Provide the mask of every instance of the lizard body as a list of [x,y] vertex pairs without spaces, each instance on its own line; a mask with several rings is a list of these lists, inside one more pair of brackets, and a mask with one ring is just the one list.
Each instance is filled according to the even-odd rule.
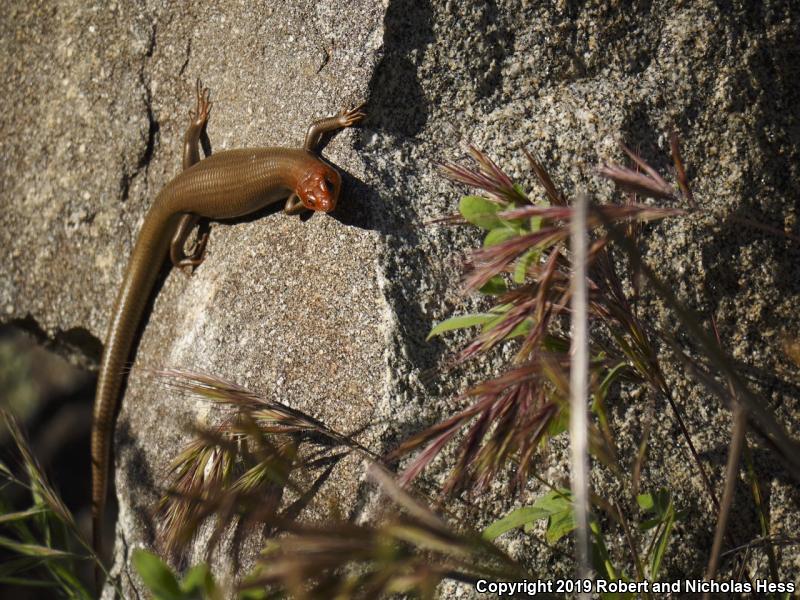
[[105,507],[114,422],[123,380],[123,369],[130,359],[134,338],[160,269],[168,255],[174,267],[196,266],[202,263],[207,234],[196,242],[190,254],[184,254],[184,244],[199,218],[230,219],[254,212],[268,205],[285,199],[284,211],[295,215],[306,210],[329,212],[335,208],[341,185],[341,175],[316,153],[323,134],[356,124],[365,117],[361,106],[313,123],[308,130],[303,148],[265,148],[224,151],[200,160],[199,139],[209,117],[208,90],[201,89],[198,81],[196,110],[190,113],[190,124],[184,137],[183,171],[166,185],[156,198],[145,219],[129,261],[124,280],[119,290],[108,327],[95,398],[91,441],[93,546],[99,557],[102,538],[101,526]]

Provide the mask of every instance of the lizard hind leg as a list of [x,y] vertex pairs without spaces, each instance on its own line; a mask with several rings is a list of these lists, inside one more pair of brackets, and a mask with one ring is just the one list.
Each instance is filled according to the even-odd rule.
[[196,240],[188,254],[184,250],[185,244],[193,228],[197,223],[199,219],[197,216],[190,214],[184,214],[181,218],[179,222],[170,244],[170,258],[173,265],[178,268],[189,267],[195,267],[201,264],[205,257],[205,250],[208,239],[208,233],[202,233],[198,239]]
[[[183,170],[187,169],[200,161],[200,138],[209,120],[212,104],[209,100],[209,89],[203,87],[199,77],[196,82],[196,100],[195,108],[189,111],[189,125],[184,135],[183,156]],[[187,267],[195,267],[203,262],[208,233],[202,233],[193,245],[188,255],[184,250],[185,244],[192,230],[199,220],[198,216],[186,214],[181,217],[170,244],[170,258],[173,265],[178,268]]]
[[187,169],[200,161],[200,140],[203,132],[207,125],[210,116],[210,112],[213,105],[209,99],[209,88],[203,88],[199,77],[196,83],[196,103],[195,108],[189,111],[189,125],[184,135],[183,156],[183,170]]

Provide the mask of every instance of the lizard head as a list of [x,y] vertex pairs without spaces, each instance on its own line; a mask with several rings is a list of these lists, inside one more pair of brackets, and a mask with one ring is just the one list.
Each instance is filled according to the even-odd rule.
[[308,170],[298,183],[296,192],[305,207],[311,210],[325,212],[331,212],[335,207],[338,199],[341,186],[341,176],[334,168],[322,163],[318,163]]

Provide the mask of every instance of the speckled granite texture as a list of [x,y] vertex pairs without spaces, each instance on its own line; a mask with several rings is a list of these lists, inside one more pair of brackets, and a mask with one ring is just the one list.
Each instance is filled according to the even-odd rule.
[[[324,153],[345,172],[346,196],[336,214],[303,220],[274,214],[233,224],[212,224],[208,258],[191,278],[171,271],[157,295],[136,356],[136,366],[192,366],[270,393],[348,432],[367,426],[360,440],[380,452],[452,408],[452,392],[464,387],[460,375],[419,378],[439,362],[448,346],[424,341],[432,324],[474,303],[458,294],[458,254],[475,241],[470,231],[424,225],[427,220],[453,211],[460,191],[437,175],[434,161],[458,157],[470,141],[487,151],[528,189],[536,189],[521,148],[535,151],[565,191],[585,186],[599,202],[610,198],[613,189],[593,172],[599,161],[622,159],[616,142],[623,137],[663,172],[669,168],[665,131],[678,130],[696,197],[706,212],[646,228],[643,253],[688,305],[716,318],[726,350],[746,365],[749,379],[795,435],[800,434],[798,371],[779,349],[781,336],[799,336],[800,250],[796,242],[742,227],[731,215],[750,218],[797,234],[800,156],[800,18],[792,2],[654,2],[402,1],[346,3],[308,0],[255,6],[246,2],[192,3],[191,8],[151,1],[120,1],[103,8],[80,2],[5,2],[0,10],[0,70],[4,102],[0,120],[0,308],[3,322],[32,321],[76,360],[96,364],[110,306],[143,215],[157,190],[179,169],[181,139],[195,79],[202,76],[215,101],[209,132],[213,151],[247,145],[299,145],[309,120],[367,98],[370,121],[333,139]],[[118,420],[116,476],[121,505],[115,569],[127,572],[127,550],[152,541],[149,512],[171,455],[206,409],[156,388],[134,373]],[[665,566],[667,574],[702,573],[713,530],[710,508],[671,418],[656,419],[644,484],[671,488],[679,505],[698,517],[681,526]],[[668,376],[703,458],[720,488],[730,414],[676,367]],[[798,536],[798,484],[758,445],[755,458],[766,485],[774,534]],[[621,445],[638,443],[646,414],[669,414],[646,396],[620,399],[614,410]],[[342,464],[323,491],[361,516],[361,464]],[[526,538],[510,536],[504,543],[536,572],[555,577],[569,572]],[[758,536],[743,480],[741,510],[734,514],[743,540]],[[800,553],[788,546],[779,550],[780,571],[788,578],[800,579]],[[564,476],[562,440],[540,471],[554,481]],[[676,320],[653,300],[645,307],[658,327],[676,327]],[[511,508],[502,494],[483,502],[487,521]],[[446,588],[443,597],[471,594],[467,588]]]

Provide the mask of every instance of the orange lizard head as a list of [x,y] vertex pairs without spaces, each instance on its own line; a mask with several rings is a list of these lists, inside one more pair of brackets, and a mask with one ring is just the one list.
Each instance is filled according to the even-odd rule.
[[297,185],[296,192],[305,207],[311,210],[325,212],[330,212],[335,208],[341,188],[341,176],[334,168],[322,163],[317,163],[313,168],[309,169]]

